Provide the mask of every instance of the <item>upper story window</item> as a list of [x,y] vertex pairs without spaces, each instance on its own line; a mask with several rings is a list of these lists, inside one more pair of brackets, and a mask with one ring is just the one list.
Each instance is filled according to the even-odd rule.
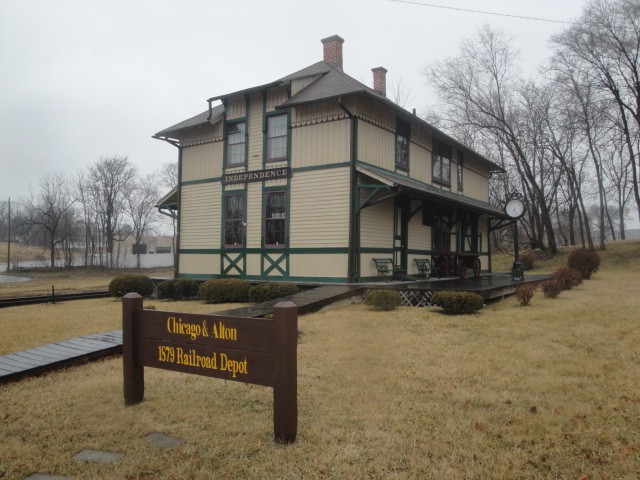
[[395,163],[397,168],[408,170],[409,168],[409,145],[411,124],[407,121],[397,118],[396,125],[396,142]]
[[286,212],[287,208],[286,191],[271,191],[265,193],[264,205],[265,223],[264,242],[265,246],[275,246],[282,247],[286,246]]
[[433,140],[432,161],[432,181],[447,186],[451,186],[451,162],[452,150],[451,146],[445,144],[435,139]]
[[231,194],[225,195],[224,224],[224,239],[225,246],[242,246],[244,243],[244,194],[240,193],[241,194]]
[[275,115],[267,117],[267,131],[266,154],[266,162],[272,161],[287,160],[287,114]]
[[245,158],[246,122],[237,122],[235,123],[231,123],[227,125],[227,152],[226,165],[227,167],[231,166],[242,165],[245,163]]
[[464,157],[463,152],[458,152],[457,176],[457,189],[459,193],[463,193],[463,175],[464,161]]

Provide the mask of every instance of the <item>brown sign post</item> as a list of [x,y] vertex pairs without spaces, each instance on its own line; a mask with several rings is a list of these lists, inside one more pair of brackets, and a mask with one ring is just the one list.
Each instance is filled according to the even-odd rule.
[[142,297],[136,293],[129,293],[123,297],[123,368],[125,405],[135,405],[144,399],[144,367],[147,366],[272,387],[274,402],[274,435],[277,442],[290,443],[295,442],[297,431],[297,334],[298,307],[291,302],[281,302],[274,305],[274,319],[258,319],[144,310]]

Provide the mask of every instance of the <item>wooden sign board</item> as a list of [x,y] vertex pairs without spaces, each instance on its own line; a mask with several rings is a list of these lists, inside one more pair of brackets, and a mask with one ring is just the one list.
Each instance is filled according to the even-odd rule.
[[297,327],[298,308],[291,302],[282,302],[274,305],[274,319],[258,319],[144,310],[142,297],[134,292],[123,296],[123,356],[125,405],[139,404],[144,398],[144,366],[272,387],[274,394],[274,434],[277,441],[285,443],[295,442],[297,430]]

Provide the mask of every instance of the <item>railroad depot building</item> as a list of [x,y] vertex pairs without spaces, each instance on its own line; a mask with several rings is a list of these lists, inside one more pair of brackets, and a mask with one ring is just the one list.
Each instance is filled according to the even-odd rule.
[[210,98],[208,110],[153,135],[178,147],[179,186],[158,203],[160,208],[179,212],[177,276],[201,279],[235,277],[251,280],[279,280],[297,282],[365,282],[379,279],[373,258],[389,258],[408,275],[418,275],[416,259],[433,259],[445,252],[471,252],[479,256],[483,271],[490,271],[489,228],[491,218],[503,218],[502,212],[488,204],[488,181],[492,172],[501,171],[500,167],[386,98],[386,69],[373,68],[373,89],[342,72],[342,38],[336,35],[322,40],[324,59],[274,82]]

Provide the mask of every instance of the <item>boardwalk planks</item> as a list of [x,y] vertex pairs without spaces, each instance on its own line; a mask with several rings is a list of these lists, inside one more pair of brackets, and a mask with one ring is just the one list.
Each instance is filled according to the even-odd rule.
[[144,310],[142,299],[138,294],[131,293],[123,296],[123,364],[125,405],[139,404],[144,398],[144,367],[146,366],[265,386],[273,387],[274,405],[274,435],[277,442],[294,443],[297,432],[297,330],[298,308],[291,302],[282,302],[274,306],[274,319],[245,318]]

